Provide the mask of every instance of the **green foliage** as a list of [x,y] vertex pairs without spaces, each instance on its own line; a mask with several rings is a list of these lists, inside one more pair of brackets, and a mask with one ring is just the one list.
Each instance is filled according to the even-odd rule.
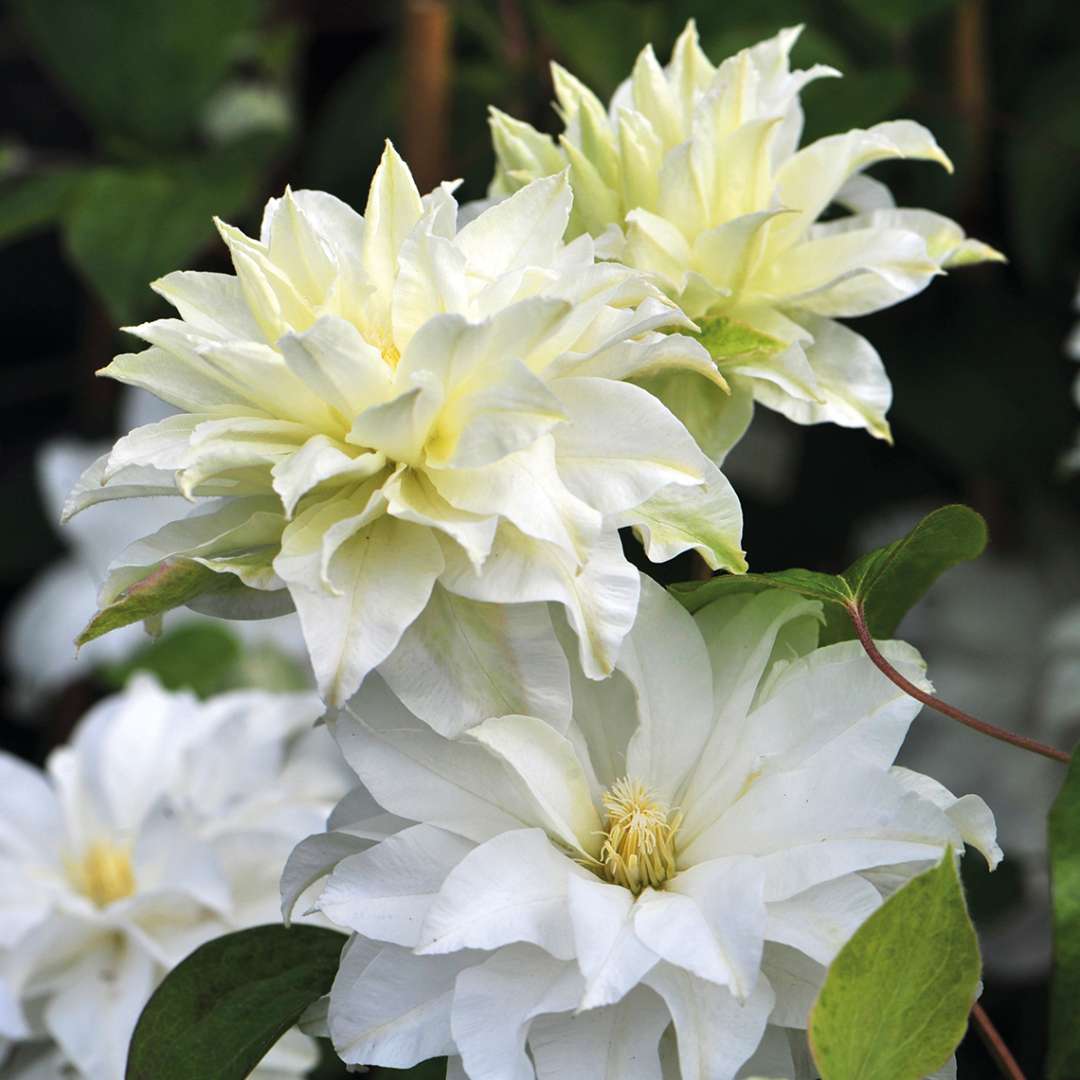
[[173,0],[111,0],[94,4],[79,0],[12,0],[35,52],[95,128],[108,135],[151,145],[174,145],[183,140],[231,65],[244,34],[252,32],[261,6],[258,0],[188,0],[180,5]]
[[106,301],[112,317],[119,323],[131,323],[155,301],[148,282],[172,270],[185,267],[214,239],[213,215],[227,219],[244,208],[258,192],[259,178],[268,160],[267,143],[257,139],[204,158],[173,162],[166,168],[101,167],[88,172],[76,190],[64,219],[66,247],[72,260]]
[[224,624],[200,623],[177,628],[149,643],[124,662],[106,665],[99,670],[99,675],[113,687],[120,689],[136,671],[151,672],[164,687],[170,690],[190,690],[204,698],[228,688],[231,673],[241,656],[240,643]]
[[895,893],[859,928],[833,961],[810,1016],[809,1040],[822,1080],[920,1080],[946,1063],[965,1033],[970,1008],[976,999],[980,973],[980,959],[975,931],[969,918],[951,847],[937,866],[915,878]]
[[319,927],[267,925],[232,933],[202,945],[170,972],[144,1008],[130,1042],[126,1080],[189,1080],[193,1077],[213,1077],[217,1080],[244,1080],[310,1004],[329,991],[346,937]]
[[860,607],[873,638],[888,638],[894,634],[903,617],[943,572],[959,563],[979,557],[987,544],[986,522],[974,511],[962,505],[949,505],[929,513],[906,536],[860,557],[843,573],[835,575],[800,569],[735,577],[722,575],[703,583],[693,582],[671,586],[673,594],[692,612],[725,594],[774,588],[789,590],[824,603],[828,622],[822,636],[823,643],[852,639],[855,633],[845,615],[848,610]]
[[59,168],[53,171],[12,179],[0,184],[0,244],[9,243],[34,230],[55,224],[62,216],[78,189],[83,176],[78,169]]
[[143,577],[126,588],[111,602],[102,607],[93,617],[76,640],[76,645],[81,646],[110,631],[140,621],[155,620],[166,612],[183,605],[203,593],[221,591],[240,584],[234,575],[217,573],[190,559],[177,558],[163,561]]
[[1051,867],[1054,947],[1054,965],[1051,989],[1049,1074],[1052,1080],[1068,1080],[1080,1075],[1080,1027],[1076,1024],[1077,1004],[1080,1000],[1080,753],[1074,752],[1065,781],[1051,811],[1049,822],[1050,863]]

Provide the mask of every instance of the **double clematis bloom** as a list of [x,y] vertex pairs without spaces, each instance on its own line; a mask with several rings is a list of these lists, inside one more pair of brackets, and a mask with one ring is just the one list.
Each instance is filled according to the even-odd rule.
[[[316,907],[353,934],[318,1026],[324,1025],[344,1061],[402,1067],[446,1053],[451,1059],[448,1076],[488,1080],[812,1077],[805,1035],[808,1011],[833,956],[884,896],[948,850],[973,843],[994,866],[1000,857],[992,814],[976,795],[957,799],[930,778],[891,765],[919,705],[879,674],[854,641],[816,648],[821,606],[779,591],[737,596],[710,604],[693,619],[657,585],[645,580],[639,617],[610,680],[595,684],[573,671],[574,717],[562,730],[528,715],[490,718],[454,741],[441,738],[413,716],[374,677],[330,723],[344,755],[363,782],[334,812],[331,832],[305,840],[291,857],[282,882],[286,915],[300,893],[329,872]],[[922,661],[910,646],[892,641],[881,646],[897,669],[925,686]]]
[[[606,255],[653,274],[690,317],[702,322],[705,340],[735,392],[730,399],[714,393],[689,375],[669,377],[657,389],[707,433],[707,444],[718,461],[749,423],[754,399],[801,424],[829,421],[887,438],[891,387],[877,352],[864,338],[834,320],[877,311],[912,296],[947,268],[1002,257],[983,243],[967,239],[957,224],[929,210],[896,208],[887,187],[863,174],[870,165],[892,158],[915,158],[952,166],[928,130],[911,121],[897,121],[827,137],[799,149],[803,116],[798,94],[811,80],[840,73],[820,65],[805,71],[791,71],[788,55],[801,30],[789,29],[714,66],[704,55],[691,21],[676,43],[670,64],[663,69],[648,45],[606,109],[590,90],[557,64],[552,66],[558,111],[565,128],[558,141],[493,109],[491,124],[498,165],[490,194],[503,197],[533,179],[569,167],[576,200],[569,235],[584,232],[600,238]],[[821,221],[830,205],[848,212]]]
[[[0,1071],[10,1076],[67,1075],[97,1080],[122,1080],[130,1037],[143,1006],[164,975],[198,945],[230,931],[276,920],[278,871],[293,846],[321,823],[347,788],[348,772],[326,731],[311,727],[322,706],[315,693],[234,692],[200,704],[191,694],[167,694],[149,676],[141,676],[123,693],[101,702],[81,722],[71,743],[52,752],[45,774],[9,755],[0,754]],[[294,1031],[271,1052],[258,1074],[266,1080],[300,1078],[318,1061],[316,1045]],[[4,1038],[19,1044],[12,1061],[2,1061]]]
[[741,511],[728,482],[666,406],[628,379],[687,369],[722,384],[706,352],[693,340],[666,331],[691,325],[638,271],[595,261],[590,237],[563,243],[573,197],[565,175],[538,180],[459,229],[452,184],[421,197],[406,166],[388,143],[363,218],[329,194],[293,191],[268,203],[259,240],[221,224],[237,275],[176,272],[154,286],[181,314],[133,328],[151,349],[117,357],[102,373],[148,390],[184,412],[132,431],[86,473],[68,501],[68,515],[102,499],[177,493],[202,502],[190,516],[131,546],[113,565],[100,599],[106,606],[152,585],[173,565],[203,567],[178,601],[229,617],[265,617],[296,605],[322,695],[340,705],[387,656],[437,592],[502,618],[490,604],[560,602],[580,639],[581,664],[592,679],[608,674],[638,606],[638,575],[622,555],[617,528],[634,525],[655,560],[696,548],[713,568],[742,570]]

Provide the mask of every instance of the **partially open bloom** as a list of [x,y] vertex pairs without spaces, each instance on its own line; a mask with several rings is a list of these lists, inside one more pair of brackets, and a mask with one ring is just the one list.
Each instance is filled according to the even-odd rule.
[[[803,116],[798,94],[810,80],[839,73],[823,66],[792,72],[788,56],[800,29],[789,29],[715,66],[704,56],[692,21],[676,42],[671,62],[663,69],[648,45],[606,109],[590,90],[557,64],[552,66],[557,108],[566,129],[558,142],[495,110],[492,127],[498,164],[491,194],[504,196],[533,179],[569,167],[576,198],[570,231],[602,236],[607,255],[655,274],[692,319],[721,318],[714,356],[737,393],[730,399],[668,385],[667,396],[728,414],[714,421],[713,451],[718,457],[748,424],[752,398],[802,424],[829,421],[887,438],[891,388],[878,354],[866,340],[834,320],[877,311],[917,293],[946,268],[1002,257],[988,246],[966,238],[958,224],[924,209],[897,209],[886,186],[864,175],[865,168],[889,158],[925,159],[952,167],[930,132],[912,121],[890,122],[821,139],[799,150]],[[822,221],[831,205],[849,212]]]
[[[232,930],[276,920],[278,872],[293,844],[321,823],[346,787],[347,774],[330,737],[311,726],[321,707],[316,694],[231,693],[201,704],[189,694],[167,694],[148,677],[138,677],[128,690],[97,705],[80,725],[71,743],[53,752],[44,773],[12,757],[0,754],[0,1037],[15,1040],[24,1049],[53,1046],[50,1056],[67,1062],[73,1074],[93,1080],[122,1080],[130,1037],[142,1007],[165,974],[199,944]],[[266,1061],[267,1075],[301,1076],[318,1060],[314,1046],[294,1032]]]
[[637,609],[638,577],[622,554],[617,527],[636,525],[654,559],[696,547],[714,568],[743,569],[740,508],[731,488],[672,413],[628,378],[685,368],[723,382],[702,347],[688,338],[657,332],[689,324],[637,271],[595,262],[591,238],[562,242],[573,199],[565,175],[539,180],[459,229],[452,184],[421,197],[406,166],[388,145],[372,185],[365,217],[321,192],[290,192],[268,203],[259,240],[221,224],[237,274],[175,273],[154,284],[182,315],[133,328],[152,348],[115,359],[104,374],[151,391],[184,413],[131,432],[85,475],[69,502],[68,514],[103,498],[158,494],[218,498],[128,549],[115,563],[101,598],[105,605],[178,560],[227,576],[199,591],[198,607],[246,618],[297,608],[322,694],[333,704],[346,700],[428,604],[434,585],[478,602],[554,601],[566,605],[589,677],[606,676]]
[[[456,740],[442,740],[372,679],[331,723],[345,756],[363,782],[334,813],[335,831],[304,841],[291,858],[282,883],[285,906],[329,870],[317,907],[335,923],[354,931],[329,998],[325,1025],[344,1061],[405,1067],[442,1053],[461,1058],[449,1074],[473,1080],[731,1078],[738,1076],[810,1077],[805,1032],[809,1008],[834,954],[890,891],[953,847],[974,844],[993,866],[1000,857],[991,812],[975,795],[957,799],[934,781],[891,764],[919,706],[876,671],[855,642],[816,647],[821,612],[818,604],[775,591],[717,601],[692,618],[657,586],[645,580],[640,613],[611,680],[592,684],[576,673],[574,717],[565,731],[521,714],[489,719]],[[893,665],[923,683],[923,664],[912,648],[896,641],[882,645]]]

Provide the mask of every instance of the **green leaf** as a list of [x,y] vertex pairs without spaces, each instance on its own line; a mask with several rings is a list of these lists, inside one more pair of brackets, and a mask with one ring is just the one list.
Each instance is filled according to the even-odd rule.
[[937,509],[925,517],[904,537],[857,559],[841,576],[857,600],[862,604],[870,631],[874,637],[892,637],[906,612],[924,595],[943,572],[959,563],[977,558],[985,549],[988,537],[985,520],[978,513],[963,505],[952,505]]
[[257,194],[260,173],[278,142],[272,138],[257,138],[237,143],[202,160],[185,160],[164,168],[97,168],[86,175],[69,207],[65,219],[65,241],[71,259],[100,294],[117,323],[132,323],[158,302],[149,287],[150,281],[172,270],[185,268],[215,239],[214,214],[227,219],[244,209]]
[[131,1039],[125,1080],[190,1080],[194,1077],[212,1077],[216,1080],[244,1080],[310,1004],[329,991],[346,937],[336,932],[312,926],[265,925],[229,934],[201,946],[173,969],[146,1004]]
[[98,611],[77,638],[75,644],[81,646],[110,631],[140,621],[154,619],[204,593],[239,587],[241,582],[232,575],[217,573],[190,559],[177,558],[163,561],[146,575],[121,591],[117,597]]
[[833,961],[810,1015],[808,1036],[822,1080],[920,1080],[944,1065],[965,1034],[969,1012],[977,996],[981,963],[975,931],[969,918],[951,846],[940,863],[896,891],[856,932]]
[[673,585],[670,590],[692,613],[714,600],[733,593],[781,588],[824,603],[828,622],[822,636],[822,644],[854,638],[855,634],[845,612],[860,606],[873,638],[892,637],[903,617],[946,569],[979,556],[987,544],[987,528],[982,516],[961,504],[939,508],[923,518],[905,537],[862,556],[839,576],[798,569],[767,573],[751,573],[738,578],[719,576],[704,582],[691,582]]
[[243,37],[255,32],[261,7],[259,0],[185,0],[110,0],[101,3],[84,0],[12,0],[33,52],[67,90],[73,102],[101,133],[157,146],[178,144],[196,124],[203,106],[230,68]]
[[82,175],[80,170],[64,168],[34,174],[0,183],[0,244],[9,243],[34,230],[52,225],[61,217],[77,190]]
[[1077,1004],[1080,999],[1080,753],[1075,752],[1064,783],[1052,808],[1049,820],[1049,838],[1053,917],[1054,963],[1051,986],[1049,1070],[1050,1080],[1070,1080],[1080,1074],[1080,1027],[1076,1024]]
[[122,688],[136,671],[151,672],[165,688],[171,690],[191,690],[202,699],[229,688],[232,675],[241,659],[242,650],[238,638],[223,625],[208,621],[179,627],[165,634],[158,640],[147,644],[126,661],[105,665],[99,669],[99,674],[110,686]]

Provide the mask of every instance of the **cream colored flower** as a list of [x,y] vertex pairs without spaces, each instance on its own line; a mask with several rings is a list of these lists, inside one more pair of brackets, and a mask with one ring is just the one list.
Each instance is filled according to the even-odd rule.
[[[958,224],[927,210],[896,208],[887,187],[863,174],[870,165],[889,158],[915,158],[952,166],[927,129],[910,121],[895,121],[831,136],[799,149],[803,116],[798,94],[809,81],[839,73],[820,64],[806,71],[791,71],[788,56],[801,28],[789,29],[714,66],[702,52],[692,20],[678,39],[669,66],[662,68],[648,45],[606,109],[591,91],[557,64],[552,66],[557,107],[565,129],[558,142],[493,109],[491,123],[498,164],[491,194],[507,195],[533,179],[568,167],[576,198],[568,235],[586,232],[603,239],[603,252],[653,274],[690,317],[703,322],[703,338],[736,392],[730,400],[711,393],[690,376],[671,377],[659,389],[672,404],[682,396],[688,425],[714,428],[709,448],[718,460],[748,423],[754,399],[799,423],[834,422],[887,438],[891,388],[878,354],[866,340],[834,320],[878,311],[918,292],[946,268],[1002,257],[988,246],[966,238]],[[849,212],[822,222],[830,205]]]
[[656,560],[695,547],[714,568],[743,569],[740,508],[731,487],[668,408],[628,379],[671,370],[691,369],[722,383],[703,348],[689,338],[657,332],[689,324],[638,271],[595,261],[591,239],[562,242],[573,199],[565,175],[538,180],[459,229],[451,184],[422,199],[405,164],[388,144],[372,185],[364,218],[323,192],[290,192],[268,204],[259,240],[221,223],[237,274],[175,273],[154,284],[181,315],[132,328],[151,348],[116,358],[103,374],[149,390],[184,412],[131,432],[86,474],[69,501],[69,514],[104,498],[176,493],[201,502],[192,515],[133,545],[114,563],[101,597],[103,605],[158,586],[172,566],[196,568],[176,589],[181,602],[232,617],[264,617],[296,606],[321,691],[329,703],[342,703],[388,655],[439,589],[500,619],[492,604],[561,602],[580,638],[582,662],[591,678],[608,674],[637,609],[638,576],[622,554],[617,529],[633,524]]

